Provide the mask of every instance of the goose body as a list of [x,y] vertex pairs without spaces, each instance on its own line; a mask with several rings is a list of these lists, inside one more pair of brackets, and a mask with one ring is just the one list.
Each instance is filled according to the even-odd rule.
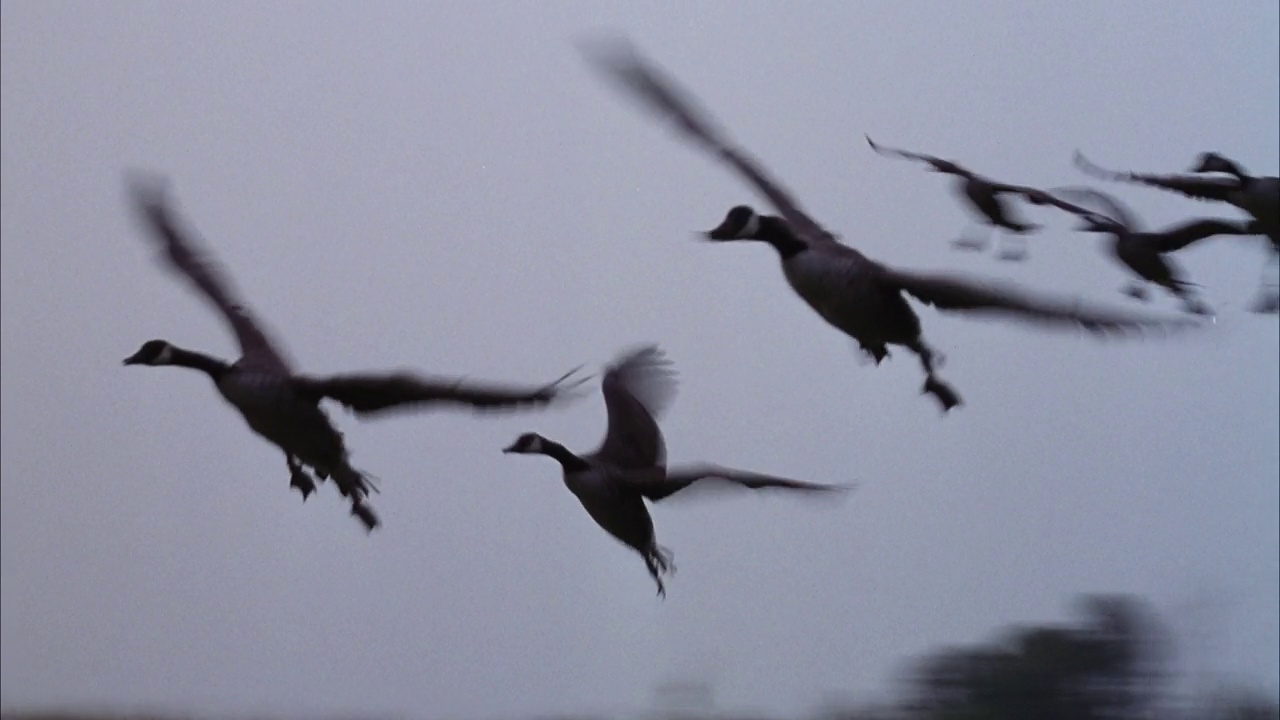
[[1224,202],[1239,208],[1253,217],[1262,233],[1268,237],[1275,248],[1280,252],[1280,176],[1251,176],[1237,163],[1216,153],[1202,153],[1188,174],[1158,174],[1114,171],[1097,166],[1077,150],[1074,158],[1075,164],[1087,174],[1100,179],[1138,184],[1179,193],[1196,200]]
[[[863,350],[878,362],[887,356],[889,344],[908,346],[916,343],[922,333],[919,319],[901,292],[894,292],[881,282],[881,267],[855,250],[842,245],[816,245],[781,259],[783,274],[792,290],[830,325],[855,339]],[[921,351],[928,352],[921,344]]]
[[664,575],[674,570],[671,552],[657,544],[652,518],[645,501],[658,502],[695,485],[760,489],[769,488],[812,493],[847,489],[843,486],[815,484],[706,464],[667,467],[665,442],[655,419],[675,395],[675,374],[661,349],[650,344],[622,354],[606,368],[601,385],[608,415],[607,428],[602,444],[594,452],[579,456],[559,443],[535,433],[524,433],[502,452],[506,453],[547,455],[561,463],[564,484],[598,526],[642,557],[661,597],[665,595]]
[[1179,193],[1197,200],[1229,203],[1249,214],[1255,222],[1254,228],[1269,239],[1271,248],[1264,271],[1261,291],[1253,305],[1254,312],[1269,313],[1280,312],[1280,291],[1273,273],[1280,264],[1280,176],[1252,176],[1237,163],[1217,153],[1207,152],[1200,155],[1188,174],[1157,174],[1113,171],[1097,166],[1077,150],[1074,162],[1083,172],[1100,179],[1138,184]]
[[[1017,197],[1036,205],[1050,204],[1055,201],[1044,191],[1030,187],[999,182],[971,171],[955,162],[934,156],[880,145],[868,136],[864,136],[871,148],[878,154],[923,162],[934,172],[951,175],[956,178],[954,192],[966,200],[988,226],[1016,236],[1022,236],[1040,229],[1039,225],[1027,222],[1019,217],[1011,199]],[[952,243],[958,248],[974,250],[985,248],[988,239],[964,237]],[[998,256],[1006,260],[1021,260],[1026,258],[1025,247],[1010,248],[1006,246]]]
[[170,269],[185,277],[226,320],[240,345],[241,357],[233,363],[159,339],[149,340],[124,361],[124,365],[186,367],[208,375],[220,395],[239,412],[251,430],[283,451],[290,474],[290,486],[302,494],[304,502],[316,488],[316,479],[333,479],[341,494],[351,502],[351,511],[370,531],[380,523],[365,499],[376,489],[365,474],[351,465],[345,441],[319,404],[324,398],[335,400],[363,417],[399,408],[453,403],[482,409],[542,406],[556,399],[562,389],[559,381],[542,387],[508,388],[419,376],[410,373],[358,374],[312,377],[299,375],[236,294],[230,282],[192,234],[182,231],[166,198],[161,179],[138,174],[130,182],[131,199],[146,230],[155,241]]
[[[945,411],[960,404],[959,395],[936,375],[936,355],[921,336],[920,323],[906,296],[946,311],[999,314],[1053,325],[1082,327],[1096,332],[1116,332],[1183,324],[1175,321],[1136,317],[1112,310],[1087,310],[1076,303],[1037,297],[1017,289],[948,274],[907,272],[875,261],[843,243],[800,208],[799,204],[755,159],[729,142],[673,81],[644,60],[628,44],[619,42],[589,49],[590,59],[624,90],[652,110],[673,121],[688,140],[732,169],[769,201],[779,215],[766,217],[745,204],[732,208],[718,227],[705,235],[712,241],[756,240],[766,243],[777,249],[788,284],[822,318],[856,340],[878,363],[888,354],[887,345],[899,345],[918,355],[926,376],[924,392],[934,396]],[[1037,202],[1050,202],[1046,194],[1035,192]]]
[[[1088,188],[1064,188],[1061,193],[1104,208],[1101,212],[1064,202],[1059,205],[1084,219],[1079,229],[1091,233],[1108,235],[1110,239],[1108,248],[1112,256],[1142,280],[1160,286],[1182,300],[1187,311],[1199,314],[1212,314],[1211,310],[1195,295],[1194,284],[1185,279],[1185,274],[1170,255],[1208,238],[1218,236],[1247,236],[1263,234],[1258,221],[1235,221],[1213,218],[1192,219],[1157,231],[1144,230],[1136,214],[1112,195]],[[1128,294],[1141,298],[1147,297],[1140,283],[1127,289]]]

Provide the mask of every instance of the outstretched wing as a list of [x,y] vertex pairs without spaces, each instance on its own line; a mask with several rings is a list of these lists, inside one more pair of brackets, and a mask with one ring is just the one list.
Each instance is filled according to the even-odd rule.
[[798,202],[776,180],[772,179],[761,164],[742,150],[732,145],[706,114],[699,111],[687,92],[656,66],[644,60],[630,42],[620,38],[613,38],[581,45],[593,65],[607,74],[621,87],[649,108],[674,120],[687,137],[728,164],[758,190],[775,207],[776,211],[806,239],[832,239],[831,235],[799,207]]
[[[1114,196],[1091,187],[1056,187],[1044,194],[1041,204],[1051,205],[1097,223],[1114,225],[1117,232],[1142,232],[1142,220],[1138,220],[1138,214]],[[1064,195],[1080,205],[1060,199],[1059,195]],[[1094,208],[1087,207],[1092,204]]]
[[255,320],[245,304],[237,297],[230,280],[214,258],[200,244],[194,236],[183,232],[179,227],[166,195],[166,182],[158,176],[134,172],[128,179],[130,195],[137,211],[153,237],[163,249],[170,268],[186,276],[222,314],[235,334],[242,354],[241,363],[273,372],[290,373],[289,363]]
[[[660,473],[636,473],[622,478],[642,495],[652,501],[660,501],[676,493],[693,487],[700,491],[718,491],[748,489],[754,490],[773,489],[807,493],[831,493],[851,490],[852,486],[813,483],[729,468],[711,464],[697,464],[668,469],[663,478]],[[702,494],[691,489],[683,495]]]
[[1037,295],[1009,286],[1003,286],[941,273],[920,273],[883,268],[882,282],[906,292],[920,301],[945,311],[999,314],[1052,325],[1077,326],[1097,333],[1134,331],[1185,326],[1194,323],[1184,318],[1163,319],[1139,316],[1112,310],[1083,308],[1079,302],[1066,302]]
[[869,136],[864,134],[864,137],[871,148],[877,153],[886,156],[892,156],[924,162],[940,170],[947,166],[954,166],[955,164],[939,157],[886,146],[874,142]]
[[675,373],[662,350],[655,345],[647,345],[625,353],[606,369],[601,383],[607,411],[607,431],[601,445],[590,457],[604,464],[619,468],[639,469],[665,465],[666,457],[665,443],[656,420],[674,397],[676,386]]
[[1067,212],[1085,217],[1101,217],[1098,212],[1067,201],[1055,195],[1053,190],[1048,191],[1036,188],[1022,186],[1000,185],[1001,191],[1022,195],[1027,202],[1033,205],[1056,207]]
[[409,373],[374,374],[368,373],[337,375],[319,378],[296,377],[295,382],[299,390],[318,399],[329,398],[362,416],[373,416],[393,410],[419,409],[431,405],[461,405],[484,411],[512,410],[543,406],[572,395],[568,392],[585,382],[585,378],[566,382],[578,369],[574,369],[554,382],[539,387],[527,386],[510,386],[468,381],[458,378],[424,377]]
[[1256,221],[1232,221],[1214,218],[1204,218],[1186,222],[1168,229],[1158,234],[1160,240],[1157,246],[1158,252],[1165,253],[1180,250],[1201,240],[1220,235],[1262,235]]
[[1141,184],[1173,191],[1195,199],[1213,201],[1229,202],[1232,193],[1239,189],[1240,182],[1238,178],[1230,177],[1206,177],[1202,175],[1180,175],[1172,174],[1164,175],[1114,171],[1103,168],[1091,162],[1081,152],[1076,151],[1074,161],[1077,167],[1087,174],[1100,179]]

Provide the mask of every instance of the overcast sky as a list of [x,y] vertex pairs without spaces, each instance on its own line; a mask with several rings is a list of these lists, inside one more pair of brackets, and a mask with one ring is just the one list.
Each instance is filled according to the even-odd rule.
[[[721,706],[793,715],[833,695],[869,701],[891,691],[910,657],[946,645],[983,640],[1007,624],[1067,620],[1077,592],[1126,592],[1150,597],[1180,631],[1209,633],[1201,664],[1212,673],[1278,690],[1280,593],[1278,320],[1246,313],[1267,256],[1260,240],[1207,242],[1177,256],[1222,314],[1216,327],[1173,339],[1115,341],[921,310],[926,332],[967,404],[945,418],[920,390],[919,365],[902,351],[876,369],[789,292],[768,247],[696,244],[692,232],[714,226],[732,204],[760,201],[748,187],[620,96],[587,68],[572,41],[601,28],[622,30],[682,82],[827,225],[873,257],[912,268],[965,270],[1124,307],[1127,276],[1063,215],[1029,210],[1046,228],[1021,266],[950,249],[970,219],[945,178],[872,153],[861,138],[944,155],[1002,180],[1048,187],[1088,182],[1069,162],[1076,147],[1104,165],[1160,171],[1185,169],[1200,151],[1219,150],[1261,175],[1277,172],[1280,38],[1277,2],[933,0],[783,3],[461,2],[62,2],[3,2],[2,227],[2,700],[5,707],[58,703],[160,706],[209,713],[387,713],[419,718],[499,718],[539,711],[641,713],[662,680],[706,679]],[[200,375],[180,369],[121,368],[120,360],[153,336],[232,358],[235,344],[219,318],[158,264],[124,203],[123,172],[132,166],[166,173],[185,219],[202,234],[303,369],[315,373],[401,367],[509,381],[545,381],[584,361],[596,367],[633,342],[661,342],[681,374],[681,392],[664,421],[672,460],[706,460],[818,481],[861,481],[861,491],[840,505],[743,495],[654,509],[659,542],[673,549],[679,569],[660,602],[639,558],[598,529],[562,484],[554,461],[499,453],[520,432],[537,431],[586,452],[600,440],[606,418],[599,394],[544,412],[487,417],[449,411],[363,423],[335,409],[357,465],[381,478],[383,528],[367,538],[328,484],[304,505],[289,488],[280,452],[252,434]],[[1143,188],[1109,186],[1152,226],[1237,211]],[[1176,302],[1158,295],[1150,311],[1175,311]],[[1213,613],[1192,613],[1197,597],[1213,600]]]

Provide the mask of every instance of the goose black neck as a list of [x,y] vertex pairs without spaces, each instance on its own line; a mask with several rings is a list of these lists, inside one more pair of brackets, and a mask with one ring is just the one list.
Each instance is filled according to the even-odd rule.
[[1221,158],[1220,163],[1222,167],[1222,172],[1233,175],[1243,183],[1247,183],[1254,178],[1247,174],[1241,166],[1234,161],[1225,158]]
[[760,225],[754,237],[758,240],[765,242],[772,246],[784,260],[792,257],[809,248],[807,243],[798,237],[793,229],[781,218],[774,216],[760,216]]
[[173,347],[169,360],[170,364],[198,370],[203,372],[216,381],[230,369],[231,365],[222,360],[199,352]]
[[558,461],[562,466],[565,472],[576,472],[589,469],[590,465],[564,446],[558,443],[544,439],[542,452]]

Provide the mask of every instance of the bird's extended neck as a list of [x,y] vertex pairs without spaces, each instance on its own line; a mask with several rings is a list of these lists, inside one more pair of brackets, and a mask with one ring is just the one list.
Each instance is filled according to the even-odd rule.
[[544,439],[542,443],[541,453],[551,457],[559,462],[566,473],[579,472],[591,468],[588,463],[561,444],[556,442]]
[[790,258],[808,249],[808,244],[796,235],[795,231],[782,217],[762,215],[759,219],[759,226],[751,238],[767,243],[775,249],[783,260]]
[[218,358],[199,352],[176,347],[172,347],[168,356],[167,364],[189,368],[201,371],[216,381],[231,369],[232,365]]

